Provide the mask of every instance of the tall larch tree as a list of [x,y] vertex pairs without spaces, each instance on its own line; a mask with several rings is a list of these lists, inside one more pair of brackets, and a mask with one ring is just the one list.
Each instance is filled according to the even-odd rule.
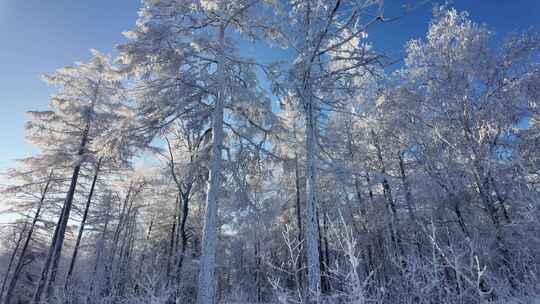
[[62,209],[54,233],[51,245],[33,299],[33,303],[40,303],[46,287],[48,296],[52,296],[52,289],[57,273],[66,231],[72,207],[80,171],[83,164],[92,158],[92,153],[89,153],[92,142],[98,137],[103,134],[113,121],[111,114],[118,105],[117,97],[122,88],[116,70],[110,65],[108,57],[92,49],[92,58],[86,63],[79,63],[75,66],[59,69],[53,74],[45,75],[44,79],[49,83],[59,87],[59,91],[53,96],[48,111],[30,111],[31,120],[27,123],[28,138],[42,149],[42,153],[52,158],[62,158],[69,161],[69,165],[72,169],[71,178]]
[[[136,128],[139,132],[147,132],[150,138],[161,132],[176,119],[196,116],[212,134],[209,165],[209,173],[199,275],[198,303],[209,304],[215,302],[215,277],[217,241],[219,192],[221,187],[222,153],[225,126],[231,130],[234,124],[226,123],[233,118],[244,118],[253,123],[259,121],[257,113],[270,113],[269,103],[258,87],[254,70],[255,61],[240,58],[235,39],[240,34],[250,39],[256,39],[270,31],[268,24],[266,1],[231,1],[193,0],[187,1],[168,0],[164,1],[144,1],[139,16],[136,29],[126,33],[131,42],[120,46],[120,61],[131,74],[140,78],[135,87],[141,88],[139,99],[140,119]],[[228,109],[230,114],[223,114]]]

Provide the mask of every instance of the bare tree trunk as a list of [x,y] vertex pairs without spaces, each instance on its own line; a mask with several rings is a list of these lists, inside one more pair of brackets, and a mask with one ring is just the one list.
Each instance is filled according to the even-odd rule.
[[175,257],[176,253],[176,248],[177,230],[178,230],[177,226],[179,214],[179,207],[178,207],[180,199],[178,194],[175,200],[175,206],[174,211],[173,222],[170,233],[169,240],[169,246],[167,256],[167,269],[166,271],[167,285],[171,284],[173,280],[169,279],[174,267],[176,261]]
[[27,235],[23,246],[16,266],[12,277],[6,293],[6,297],[4,303],[9,304],[14,290],[21,272],[24,265],[24,261],[27,249],[32,238],[33,233],[37,222],[41,213],[41,210],[53,176],[53,170],[51,170],[46,184],[41,194],[41,197],[39,202]]
[[120,297],[125,297],[126,292],[129,285],[132,281],[132,262],[133,250],[135,242],[135,237],[137,229],[137,219],[139,214],[139,210],[137,207],[129,210],[133,210],[130,214],[129,220],[126,224],[126,228],[122,246],[121,251],[119,263],[120,267],[120,274],[118,277],[119,279],[117,283],[119,287],[118,289]]
[[308,302],[319,302],[320,291],[321,287],[321,276],[319,248],[319,231],[317,221],[317,154],[317,122],[315,105],[313,100],[312,75],[312,65],[316,57],[313,42],[313,32],[311,28],[312,17],[311,1],[306,1],[305,24],[305,47],[302,54],[304,59],[302,88],[299,88],[305,115],[305,137],[306,159],[306,229],[305,237],[306,241],[306,247],[308,280]]
[[373,202],[373,198],[374,196],[372,188],[371,179],[369,174],[370,173],[366,171],[366,180],[368,188],[368,194],[371,202]]
[[321,233],[320,239],[320,243],[319,245],[321,249],[320,252],[322,264],[321,263],[321,268],[323,275],[321,279],[322,281],[321,283],[323,291],[327,292],[331,290],[330,281],[329,282],[330,275],[328,272],[328,265],[330,265],[329,254],[329,246],[327,232],[328,234],[328,216],[326,212],[323,212],[322,217],[323,215],[323,225],[321,230],[319,227],[320,235]]
[[131,281],[131,259],[138,213],[138,208],[128,208],[128,218],[126,222],[126,228],[122,239],[117,267],[111,268],[112,270],[117,269],[114,284],[115,295],[121,298],[125,297],[127,289],[126,287]]
[[182,196],[182,209],[180,225],[180,252],[176,268],[176,272],[178,277],[180,277],[180,272],[181,272],[185,255],[187,243],[187,236],[186,229],[187,219],[189,212],[189,205],[191,188],[190,186]]
[[260,269],[261,267],[261,260],[260,245],[260,241],[257,237],[254,245],[255,267],[255,272],[256,294],[256,299],[257,303],[262,301],[261,278],[261,274],[262,270]]
[[512,275],[508,276],[509,282],[512,285],[513,289],[516,285],[513,279],[513,272],[511,264],[511,257],[510,252],[506,245],[506,240],[505,242],[503,227],[499,217],[498,211],[491,197],[490,192],[489,182],[486,178],[485,183],[480,182],[480,175],[481,169],[474,173],[476,182],[478,188],[479,194],[489,217],[495,227],[495,233],[496,243],[498,251],[502,258],[502,263],[506,269]]
[[137,272],[139,276],[142,275],[142,270],[147,257],[148,245],[150,242],[153,227],[154,223],[154,218],[152,215],[149,225],[146,235],[146,239],[144,245],[144,247],[141,254],[141,258],[138,266],[138,270]]
[[496,182],[491,173],[491,171],[488,171],[488,174],[489,182],[495,193],[496,197],[499,202],[500,206],[500,208],[507,223],[510,224],[512,223],[510,216],[506,207],[506,200],[503,196]]
[[[122,205],[122,209],[120,213],[118,224],[115,229],[113,236],[113,245],[117,245],[119,240],[120,235],[124,227],[125,221],[128,216],[131,203],[133,201],[132,196],[133,198],[134,187],[133,182],[131,182],[129,187],[126,196]],[[116,250],[116,247],[113,247],[114,250]]]
[[[178,193],[176,205],[177,215],[174,231],[175,235],[174,243],[174,261],[173,265],[175,266],[173,280],[180,286],[179,282],[184,259],[187,240],[186,227],[187,219],[189,212],[189,204],[191,192],[194,183],[193,179],[189,179],[188,182],[181,182],[175,172],[175,160],[169,140],[165,137],[169,151],[170,159],[169,163],[172,177],[177,187]],[[178,255],[178,250],[179,236],[180,238],[180,252]],[[190,159],[190,163],[193,163],[193,158],[191,155]],[[180,210],[180,201],[182,206],[181,211]]]
[[465,223],[463,216],[459,207],[459,203],[457,202],[455,202],[454,209],[455,212],[457,217],[458,217],[458,222],[462,231],[469,240],[471,237],[471,236]]
[[382,154],[382,151],[379,143],[378,138],[372,129],[371,133],[377,153],[377,155],[380,165],[380,169],[382,177],[382,181],[383,191],[387,204],[390,214],[391,219],[389,225],[391,236],[392,241],[395,245],[399,251],[402,266],[406,266],[404,264],[405,253],[401,239],[398,232],[397,227],[398,221],[397,212],[390,185],[386,177],[387,173],[386,168]]
[[[37,304],[41,302],[42,295],[47,284],[47,297],[52,296],[52,289],[57,273],[59,260],[60,258],[67,226],[75,192],[78,178],[82,163],[79,160],[74,168],[69,189],[64,202],[62,211],[60,216],[46,261],[42,271],[40,280],[37,287],[33,298],[32,303]],[[79,147],[78,156],[83,157],[88,138],[88,133],[91,125],[88,123],[83,133],[80,146]]]
[[[307,179],[306,183],[307,201],[306,239],[307,247],[308,285],[309,291],[317,302],[320,292],[321,284],[319,258],[318,237],[319,235],[317,221],[317,216],[316,169],[316,129],[315,115],[311,98],[308,99],[306,106],[306,174]],[[306,94],[310,94],[309,88],[305,90]]]
[[65,204],[64,204],[61,211],[61,214],[57,222],[49,250],[45,263],[42,269],[41,275],[32,302],[34,304],[41,304],[41,297],[44,290],[49,272],[50,267],[54,252],[55,246],[54,246],[57,240],[59,232],[60,227],[64,213],[65,208]]
[[[506,245],[503,228],[499,218],[497,207],[491,196],[493,191],[490,186],[490,178],[491,174],[489,168],[486,170],[485,166],[481,162],[483,158],[479,152],[474,139],[474,135],[469,124],[470,119],[468,105],[464,103],[463,105],[463,116],[462,120],[463,124],[464,138],[469,145],[472,153],[472,171],[479,194],[489,217],[495,227],[495,234],[497,249],[502,258],[502,263],[508,272],[508,279],[509,283],[514,290],[517,286],[514,280],[514,275],[511,263],[511,257],[510,252]],[[504,206],[504,201],[502,201],[503,216],[506,216],[508,222],[511,222]]]
[[90,206],[94,192],[98,176],[99,175],[102,158],[100,158],[96,166],[95,171],[90,190],[85,207],[81,223],[72,256],[65,282],[64,289],[67,290],[74,268],[80,244],[84,230]]
[[0,302],[1,302],[5,288],[13,263],[15,259],[15,257],[19,249],[24,234],[25,234],[28,224],[28,222],[25,222],[25,223],[22,230],[19,234],[16,243],[15,247],[10,257],[9,264],[8,262],[8,267],[5,274],[0,292]]
[[326,271],[325,266],[326,262],[324,261],[325,256],[323,252],[322,238],[323,240],[322,232],[323,234],[323,229],[321,229],[320,218],[319,212],[317,212],[317,218],[318,236],[317,241],[318,239],[318,246],[319,264],[319,268],[321,271],[321,284],[320,289],[321,293],[325,293],[327,291],[326,286]]
[[109,255],[108,260],[105,266],[106,267],[105,288],[103,292],[105,296],[111,293],[113,275],[116,271],[115,267],[115,259],[121,232],[123,231],[125,223],[128,219],[131,208],[132,203],[136,194],[137,190],[134,190],[134,185],[133,180],[130,184],[122,205],[122,209],[119,216],[119,220],[113,234],[112,245]]
[[[298,232],[298,244],[302,244],[304,239],[303,234],[302,220],[301,199],[301,184],[299,170],[298,160],[298,156],[295,152],[295,188],[296,192],[295,197],[295,206],[296,220]],[[295,276],[298,291],[304,291],[304,283],[303,285],[305,274],[302,270],[305,256],[303,254],[297,259],[296,263]],[[305,250],[305,245],[300,246],[304,252]],[[301,295],[302,299],[306,295]]]
[[78,178],[80,170],[80,164],[75,169],[72,178],[71,184],[66,201],[66,207],[63,215],[61,224],[58,235],[56,240],[55,247],[53,254],[53,258],[51,266],[49,279],[47,285],[47,298],[51,297],[53,292],[52,288],[56,279],[57,272],[64,240],[70,213],[74,196]]
[[419,239],[420,236],[417,232],[419,223],[417,222],[416,213],[414,202],[410,185],[409,179],[406,172],[405,164],[403,158],[404,151],[398,151],[397,155],[402,185],[404,189],[405,195],[405,201],[407,206],[407,210],[409,215],[410,224],[411,224],[413,228],[412,235],[413,241],[415,244],[416,255],[422,258],[422,253],[421,242]]
[[[134,286],[133,281],[134,283],[133,276],[133,268],[134,270],[133,264],[134,252],[137,230],[137,220],[139,213],[139,209],[135,209],[130,227],[128,236],[127,240],[127,244],[125,252],[124,257],[123,269],[125,269],[124,280],[123,279],[124,286]],[[127,289],[124,287],[123,292],[124,290],[124,296]]]
[[453,204],[453,208],[456,215],[458,219],[458,223],[460,227],[460,228],[468,240],[470,240],[471,236],[466,224],[463,216],[461,210],[459,201],[455,195],[449,188],[449,187],[442,182],[441,181],[437,181],[437,182],[442,189],[448,194],[450,203]]
[[298,242],[301,243],[303,239],[302,227],[301,198],[300,178],[299,174],[298,157],[296,153],[295,154],[295,188],[296,192],[295,199],[296,204],[295,205],[296,218],[298,233]]
[[399,151],[397,155],[398,156],[398,160],[400,172],[400,175],[405,194],[405,199],[407,206],[409,216],[412,223],[416,223],[415,209],[413,205],[413,199],[410,187],[410,184],[407,176],[406,173],[405,165],[403,160],[402,151]]
[[88,296],[85,303],[90,303],[93,296],[93,292],[94,288],[96,275],[101,261],[101,257],[105,246],[105,241],[108,225],[110,220],[109,211],[108,205],[106,210],[107,210],[104,227],[100,238],[96,247],[96,257],[94,262],[92,274],[90,283]]
[[219,89],[212,117],[212,145],[208,186],[206,204],[205,218],[203,230],[202,251],[200,261],[200,267],[198,281],[198,288],[197,303],[202,304],[214,304],[215,300],[215,257],[217,248],[218,200],[221,183],[221,159],[223,139],[223,116],[225,97],[225,74],[224,41],[225,29],[224,24],[220,24],[218,31],[218,41],[220,48],[220,53],[217,57],[218,64],[217,69],[217,73]]
[[354,183],[358,207],[360,211],[361,219],[361,224],[365,232],[368,232],[366,215],[367,211],[366,212],[366,207],[364,201],[362,197],[360,181],[357,177],[354,177]]

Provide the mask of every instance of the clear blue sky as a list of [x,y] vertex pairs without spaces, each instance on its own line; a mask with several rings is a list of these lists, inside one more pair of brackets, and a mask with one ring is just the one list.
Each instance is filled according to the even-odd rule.
[[90,57],[89,48],[95,48],[104,52],[111,52],[115,45],[123,41],[122,32],[131,28],[136,20],[140,0],[0,0],[0,163],[0,170],[14,165],[13,159],[27,156],[34,151],[24,138],[24,124],[27,118],[25,111],[33,109],[46,109],[53,90],[40,79],[40,74],[52,72],[56,69],[77,61],[86,60]]
[[[49,98],[53,90],[45,85],[40,79],[40,74],[52,72],[57,68],[90,58],[88,49],[95,48],[104,52],[111,52],[116,44],[124,41],[121,32],[130,29],[136,20],[140,0],[0,0],[0,171],[14,165],[13,159],[27,156],[36,151],[24,140],[25,111],[33,109],[46,109]],[[510,32],[519,31],[540,23],[540,0],[455,0],[452,5],[459,9],[468,11],[475,22],[486,23],[500,38]],[[397,21],[376,26],[370,36],[377,48],[396,58],[402,55],[403,45],[407,40],[424,36],[431,14],[432,4],[429,3]],[[388,7],[389,17],[397,11],[396,7]],[[405,2],[401,0],[388,0],[387,5],[397,2]],[[263,55],[269,55],[274,51],[265,51]]]

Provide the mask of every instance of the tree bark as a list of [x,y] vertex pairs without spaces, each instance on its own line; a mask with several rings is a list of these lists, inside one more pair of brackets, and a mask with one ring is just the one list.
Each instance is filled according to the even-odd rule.
[[104,292],[103,290],[104,295],[109,295],[112,287],[113,282],[112,281],[114,272],[116,271],[115,263],[116,255],[120,238],[120,235],[124,228],[125,224],[128,219],[133,201],[137,194],[133,192],[138,192],[138,190],[134,190],[134,184],[132,180],[129,186],[128,191],[122,205],[122,209],[120,214],[118,223],[114,231],[111,250],[109,255],[108,260],[105,266],[106,268],[105,287]]
[[[76,188],[79,175],[82,164],[82,161],[79,161],[73,172],[72,178],[69,190],[66,199],[65,205],[66,207],[63,214],[58,236],[56,240],[54,252],[54,256],[51,267],[49,280],[47,284],[47,298],[51,297],[54,290],[52,290],[54,282],[55,282],[57,273],[66,231],[69,219]],[[84,133],[83,138],[81,143],[81,147],[78,155],[82,157],[84,153],[84,150],[88,139],[89,125]]]
[[413,199],[408,178],[406,174],[405,164],[404,163],[402,154],[404,153],[400,150],[398,153],[398,160],[400,172],[401,181],[404,189],[405,195],[405,199],[407,206],[409,216],[412,223],[416,222],[415,210],[414,209],[413,203]]
[[[317,211],[316,175],[316,146],[315,115],[311,98],[310,98],[306,105],[307,109],[306,118],[306,172],[307,180],[306,184],[307,200],[307,210],[306,233],[308,273],[308,285],[309,291],[317,301],[320,293],[321,284],[319,258],[318,238]],[[306,94],[310,94],[308,89]]]
[[[181,182],[178,177],[175,171],[175,160],[169,140],[165,136],[170,156],[170,168],[173,179],[177,187],[178,193],[177,200],[175,208],[177,212],[174,230],[174,242],[172,247],[174,248],[174,272],[173,281],[176,281],[179,287],[180,274],[185,254],[185,249],[187,241],[186,227],[187,219],[189,212],[189,205],[191,190],[193,186],[194,180],[190,178],[187,182]],[[178,250],[179,236],[180,238],[180,252],[178,255]],[[193,164],[193,155],[190,158],[190,164]],[[192,152],[191,145],[188,151]],[[182,206],[181,211],[180,210],[180,205]]]
[[[82,160],[78,160],[77,164],[74,168],[72,175],[70,186],[63,205],[62,211],[57,224],[49,252],[44,266],[42,271],[40,280],[37,287],[33,298],[32,303],[37,304],[41,303],[42,295],[47,284],[47,297],[52,296],[52,289],[56,276],[63,243],[75,192],[78,178],[82,163]],[[78,153],[78,157],[83,157],[88,138],[90,123],[88,122],[82,136],[81,142]]]
[[24,259],[35,228],[35,226],[39,218],[43,204],[51,182],[53,174],[53,170],[51,170],[46,184],[43,190],[33,219],[31,224],[23,246],[16,266],[14,272],[7,290],[5,299],[4,303],[9,304],[19,277],[23,267],[24,267]]
[[[298,160],[298,156],[295,152],[295,188],[296,192],[295,197],[295,206],[296,220],[298,232],[298,236],[297,236],[299,246],[304,241],[303,232],[302,221],[301,198],[301,183],[300,178]],[[304,283],[305,274],[303,270],[302,271],[305,257],[303,253],[301,253],[300,257],[296,260],[295,279],[297,286],[297,288],[301,293],[304,289]],[[305,247],[303,244],[300,248],[304,251]],[[304,298],[305,294],[300,297]]]
[[391,219],[389,225],[391,236],[392,241],[398,249],[403,266],[405,266],[404,263],[405,253],[401,239],[397,229],[398,219],[396,206],[393,197],[390,185],[386,177],[387,173],[386,168],[382,154],[382,150],[379,143],[378,138],[373,130],[371,130],[371,133],[379,162],[382,179],[383,192],[385,197],[390,214]]
[[215,298],[215,259],[217,243],[218,199],[221,182],[221,157],[223,138],[223,117],[225,93],[225,75],[224,41],[225,29],[224,24],[221,24],[218,30],[218,41],[220,48],[217,58],[217,73],[219,90],[212,116],[212,142],[209,178],[207,194],[205,218],[203,230],[202,251],[200,261],[200,267],[198,279],[198,286],[197,303],[202,304],[214,304]]
[[9,277],[14,260],[19,248],[22,241],[23,236],[25,233],[29,222],[25,222],[22,230],[19,234],[16,243],[15,247],[10,257],[9,264],[8,262],[8,267],[5,274],[0,292],[0,302],[1,302],[5,288],[5,286]]
[[[105,241],[108,225],[110,220],[109,209],[110,205],[107,205],[106,210],[106,216],[103,230],[100,238],[96,247],[96,256],[91,277],[91,281],[90,283],[88,296],[86,300],[87,304],[91,303],[91,300],[93,296],[93,292],[95,283],[95,280],[105,245]],[[109,202],[110,196],[107,196],[107,203],[111,203]]]
[[176,253],[177,241],[176,242],[177,236],[177,230],[178,230],[177,226],[179,214],[179,207],[178,207],[180,199],[178,194],[175,200],[175,204],[173,220],[169,238],[169,246],[167,256],[167,269],[166,273],[167,281],[167,285],[171,284],[173,280],[170,280],[170,275],[173,270],[176,261],[175,257]]
[[296,192],[295,199],[295,208],[296,218],[298,233],[298,242],[301,243],[303,239],[302,225],[301,200],[300,175],[299,177],[299,175],[298,157],[295,153],[295,188]]
[[57,222],[51,243],[51,245],[49,249],[48,254],[41,272],[40,279],[34,295],[32,301],[33,304],[40,304],[43,291],[47,282],[47,278],[49,273],[50,268],[52,259],[54,254],[55,246],[58,236],[63,217],[64,216],[65,204],[64,204],[61,211],[60,216]]
[[89,210],[93,196],[100,169],[102,158],[100,158],[96,166],[95,171],[90,190],[85,207],[80,227],[78,233],[75,246],[73,252],[71,260],[65,282],[64,289],[67,290],[74,268],[80,244],[84,230]]
[[187,243],[187,236],[186,229],[187,219],[189,212],[189,202],[190,198],[191,186],[182,196],[182,210],[180,224],[180,252],[179,257],[177,262],[176,271],[177,276],[180,277],[180,273],[182,269]]

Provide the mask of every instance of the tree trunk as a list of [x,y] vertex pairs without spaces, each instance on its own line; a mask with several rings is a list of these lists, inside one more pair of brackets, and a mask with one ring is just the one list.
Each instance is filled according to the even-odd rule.
[[405,164],[404,163],[402,153],[400,150],[398,153],[398,160],[400,172],[401,181],[404,189],[405,195],[405,199],[407,206],[409,216],[412,223],[416,222],[415,212],[413,204],[413,199],[412,195],[408,178],[406,174]]
[[[316,178],[316,136],[314,111],[311,97],[306,104],[307,109],[306,118],[306,173],[307,179],[306,183],[307,201],[306,241],[307,244],[308,284],[309,291],[317,300],[320,293],[320,276],[319,255],[318,242],[317,207]],[[308,89],[305,94],[310,94]]]
[[[489,169],[486,169],[481,160],[485,158],[479,152],[474,139],[474,135],[469,124],[469,116],[468,105],[464,103],[463,106],[463,128],[465,141],[469,144],[472,154],[472,173],[481,199],[489,217],[495,227],[495,232],[496,244],[498,251],[502,258],[502,263],[508,272],[508,279],[512,289],[516,289],[516,284],[514,280],[514,275],[511,263],[511,257],[510,252],[506,245],[503,228],[498,215],[498,209],[494,203],[491,196],[493,191],[490,186],[491,186],[489,178],[491,174]],[[502,202],[503,215],[507,216],[507,221],[511,221]]]
[[256,239],[254,245],[255,269],[255,273],[256,293],[256,302],[258,303],[262,301],[261,276],[261,271],[262,273],[261,267],[262,263],[261,262],[260,243],[260,239],[256,237]]
[[326,212],[323,212],[322,216],[323,218],[323,225],[321,230],[320,222],[320,218],[318,219],[319,231],[320,236],[319,237],[319,248],[320,246],[319,252],[321,259],[320,265],[322,274],[321,281],[321,288],[323,292],[327,292],[331,290],[330,281],[329,282],[330,275],[328,271],[328,265],[330,265],[329,256],[329,247],[327,234],[328,230],[328,217]]
[[176,273],[179,279],[180,277],[180,273],[182,269],[187,243],[186,225],[189,212],[190,188],[182,195],[182,211],[180,223],[180,252],[176,268]]
[[317,222],[317,166],[316,162],[317,132],[316,111],[313,98],[312,78],[311,71],[316,55],[317,50],[314,50],[313,39],[313,32],[311,26],[311,2],[307,0],[306,4],[305,27],[305,47],[303,51],[303,76],[302,87],[300,88],[302,103],[304,107],[305,119],[306,175],[306,234],[305,232],[308,279],[308,303],[315,302],[319,302],[320,291],[321,287],[321,271],[319,261],[319,234]]
[[19,248],[22,241],[23,236],[25,233],[29,222],[25,222],[25,223],[22,230],[19,234],[16,243],[15,247],[10,257],[9,264],[8,262],[8,267],[4,276],[4,277],[0,293],[0,302],[1,302],[5,288],[11,269],[12,266]]
[[[184,259],[187,240],[186,227],[187,219],[189,212],[189,203],[192,187],[194,183],[193,179],[189,179],[187,183],[186,182],[182,183],[178,178],[175,171],[175,163],[171,145],[167,137],[165,137],[167,144],[170,157],[170,161],[169,163],[172,177],[177,187],[178,193],[175,209],[176,218],[173,229],[174,239],[172,239],[172,252],[174,252],[173,267],[174,265],[173,272],[172,281],[177,283],[177,294],[178,294],[180,286],[181,271]],[[193,155],[190,156],[190,164],[193,164]],[[178,248],[180,242],[180,253],[178,253]],[[188,152],[192,152],[191,146]]]
[[69,267],[65,282],[64,289],[67,290],[74,268],[80,244],[84,230],[90,206],[94,192],[95,187],[100,170],[101,163],[103,158],[100,158],[96,166],[95,171],[90,190],[85,207],[80,227],[78,233],[75,246],[73,252],[71,261]]
[[219,90],[212,116],[212,142],[209,178],[207,193],[205,218],[203,230],[202,249],[200,260],[200,267],[198,279],[198,289],[197,302],[200,304],[214,304],[215,298],[215,257],[217,248],[217,238],[218,200],[221,181],[221,157],[223,138],[223,117],[225,93],[225,79],[224,37],[225,32],[224,23],[219,26],[218,41],[220,48],[217,58],[218,63],[217,72]]
[[[91,283],[90,281],[89,291],[86,303],[90,303],[93,296],[93,292],[94,288],[96,275],[101,261],[101,257],[105,246],[105,241],[108,225],[110,220],[109,211],[109,204],[106,210],[107,210],[104,227],[100,238],[96,247],[96,256],[91,277]],[[109,197],[106,199],[110,199],[110,195]],[[111,202],[107,201],[109,203]]]
[[371,203],[373,203],[373,200],[374,196],[372,188],[371,179],[369,174],[370,173],[366,171],[366,180],[368,189],[368,193],[370,200]]
[[137,275],[140,277],[142,274],[143,267],[147,257],[148,248],[148,244],[150,244],[151,236],[154,223],[154,218],[152,215],[149,225],[146,235],[146,237],[145,241],[141,255],[141,258],[137,268],[138,268]]
[[66,207],[63,214],[58,236],[56,240],[54,252],[54,256],[51,267],[49,280],[47,284],[47,298],[51,297],[53,291],[52,289],[55,281],[58,269],[59,262],[61,257],[61,253],[64,241],[66,231],[72,206],[74,196],[81,166],[79,163],[75,168],[73,174],[69,191],[65,203]]
[[179,214],[179,210],[178,206],[180,198],[178,193],[175,200],[175,206],[174,211],[173,222],[170,233],[168,253],[167,256],[167,269],[166,271],[167,285],[169,285],[175,280],[170,280],[171,270],[172,272],[176,261],[175,256],[176,256],[177,238],[177,232],[178,228],[177,226]]
[[476,166],[477,170],[474,174],[480,197],[483,203],[489,217],[495,227],[495,235],[497,248],[500,255],[502,259],[502,263],[510,275],[508,276],[509,282],[513,288],[517,287],[513,279],[513,271],[511,263],[512,258],[509,250],[506,245],[506,241],[504,235],[503,226],[500,220],[497,208],[496,207],[490,194],[491,190],[489,186],[489,180],[486,178],[484,183],[481,182],[480,174],[481,170],[481,166]]
[[132,209],[131,206],[128,210],[129,217],[126,222],[126,230],[125,228],[120,249],[118,264],[119,266],[111,269],[117,269],[114,285],[115,297],[124,298],[126,294],[128,284],[132,283],[131,274],[131,259],[135,234],[138,212],[137,208]]
[[[301,200],[301,186],[298,161],[298,156],[295,152],[295,188],[296,192],[295,199],[295,206],[296,220],[298,232],[298,245],[302,244],[304,238],[303,235],[302,221]],[[305,255],[302,253],[296,262],[295,277],[298,291],[303,291],[304,287],[304,277],[305,277],[303,269]],[[300,247],[305,253],[305,247],[304,245]],[[306,295],[302,295],[302,299],[303,297]]]
[[6,293],[4,304],[9,304],[14,290],[21,272],[24,265],[24,259],[35,228],[35,226],[39,218],[43,204],[51,182],[53,173],[53,170],[51,170],[46,184],[42,192],[41,197],[36,210],[33,220],[31,224],[24,244],[21,250],[20,256],[19,258],[12,277]]
[[57,222],[51,243],[46,260],[45,261],[35,293],[33,297],[32,304],[41,304],[41,297],[44,290],[49,272],[50,267],[54,252],[55,246],[54,246],[57,241],[58,236],[61,223],[63,218],[65,207],[65,203],[62,208],[60,216]]
[[115,263],[116,255],[120,238],[120,235],[129,216],[131,208],[132,203],[136,194],[132,192],[138,192],[134,188],[134,184],[132,180],[128,189],[126,196],[122,205],[122,209],[120,214],[118,223],[114,231],[111,250],[109,256],[108,260],[105,266],[107,270],[105,271],[106,275],[105,280],[105,288],[103,292],[105,296],[109,295],[112,288],[113,281],[113,275],[116,270]]
[[512,222],[505,203],[506,199],[503,196],[496,182],[491,173],[491,171],[488,171],[488,175],[491,186],[493,189],[496,195],[496,197],[499,202],[501,211],[502,211],[504,217],[507,224],[511,224]]
[[[47,285],[47,297],[52,296],[52,289],[56,276],[64,240],[66,230],[72,205],[80,170],[82,164],[82,160],[78,160],[77,164],[74,168],[69,189],[64,202],[63,207],[55,232],[48,255],[48,256],[42,271],[40,280],[37,287],[33,298],[32,303],[37,304],[41,302],[42,295],[46,285]],[[88,123],[83,133],[80,146],[79,145],[78,157],[83,157],[85,148],[87,143],[90,124]],[[50,269],[50,277],[49,274],[49,267]]]
[[301,198],[300,193],[301,195],[300,181],[299,170],[298,161],[298,157],[295,153],[295,191],[296,189],[295,202],[296,202],[295,207],[297,225],[298,233],[298,242],[301,243],[303,239],[302,227]]
[[405,266],[404,262],[405,254],[402,242],[397,229],[398,222],[397,211],[395,203],[393,197],[390,185],[386,177],[387,175],[386,168],[382,154],[382,150],[378,141],[378,138],[372,129],[371,133],[374,143],[376,149],[377,155],[379,161],[382,178],[381,182],[383,187],[383,191],[388,208],[390,212],[390,219],[389,227],[393,244],[396,246],[399,252],[401,261],[403,266]]

